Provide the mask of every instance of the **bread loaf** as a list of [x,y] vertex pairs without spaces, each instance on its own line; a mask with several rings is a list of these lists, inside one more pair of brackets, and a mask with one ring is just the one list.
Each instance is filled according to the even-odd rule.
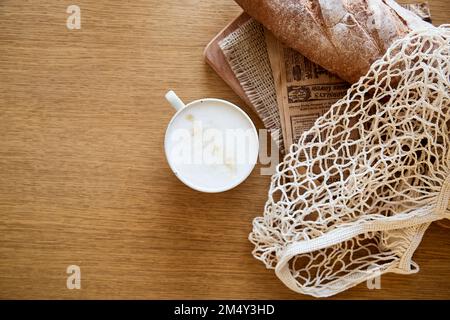
[[413,13],[401,7],[394,0],[235,0],[243,9],[270,30],[276,37],[314,62],[351,83],[356,82],[361,76],[365,75],[373,61],[382,56],[390,45],[397,39],[402,37],[413,29],[432,27],[429,23],[425,22]]

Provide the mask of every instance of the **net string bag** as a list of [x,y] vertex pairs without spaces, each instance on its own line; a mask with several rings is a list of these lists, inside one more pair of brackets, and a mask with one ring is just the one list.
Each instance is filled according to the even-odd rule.
[[373,63],[368,73],[350,88],[345,97],[338,101],[307,131],[293,144],[273,175],[263,216],[255,218],[249,240],[255,245],[253,255],[276,273],[282,282],[294,291],[318,297],[330,296],[387,272],[407,274],[417,272],[420,268],[411,259],[431,221],[450,217],[450,100],[449,91],[450,63],[449,59],[450,24],[423,30],[416,30],[392,44],[383,57]]

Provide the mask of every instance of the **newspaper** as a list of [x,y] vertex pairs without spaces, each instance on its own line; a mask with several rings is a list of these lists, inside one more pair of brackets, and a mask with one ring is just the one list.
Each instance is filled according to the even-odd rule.
[[[287,148],[297,141],[301,134],[306,130],[312,127],[317,118],[324,114],[333,104],[345,95],[350,85],[335,75],[329,72],[320,66],[312,62],[296,51],[286,46],[274,37],[270,32],[266,30],[265,35],[266,45],[275,83],[277,102],[280,115],[282,133],[284,145]],[[417,14],[426,21],[431,22],[431,20],[428,3],[421,3],[417,4],[403,4],[403,6]]]

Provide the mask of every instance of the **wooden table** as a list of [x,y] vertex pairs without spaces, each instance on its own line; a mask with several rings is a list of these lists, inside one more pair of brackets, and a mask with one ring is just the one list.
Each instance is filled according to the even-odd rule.
[[[220,194],[203,194],[191,190],[179,182],[166,164],[163,148],[165,128],[173,113],[163,97],[167,89],[172,88],[186,101],[204,97],[216,97],[230,100],[251,112],[203,61],[202,52],[209,40],[241,11],[232,0],[113,1],[83,0],[69,2],[81,7],[81,30],[68,30],[66,24],[68,3],[64,1],[23,1],[3,0],[0,6],[0,298],[232,298],[303,299],[308,297],[291,292],[276,277],[251,255],[252,246],[247,239],[253,217],[262,214],[270,177],[259,175],[260,165],[239,188]],[[344,298],[450,298],[450,231],[433,223],[414,257],[422,269],[415,276],[387,275],[382,277],[380,290],[367,290],[365,283],[335,297]],[[434,23],[450,22],[450,3],[445,0],[430,1]],[[73,264],[81,267],[81,290],[66,289],[66,267]],[[253,121],[261,128],[261,123],[252,112]]]

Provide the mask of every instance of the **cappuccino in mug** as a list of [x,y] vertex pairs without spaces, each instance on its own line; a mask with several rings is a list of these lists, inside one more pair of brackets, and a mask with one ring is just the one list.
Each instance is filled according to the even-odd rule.
[[171,168],[177,177],[187,185],[194,189],[205,192],[219,192],[231,189],[246,179],[251,172],[257,160],[259,144],[257,133],[253,124],[247,115],[238,107],[226,101],[218,99],[203,99],[184,105],[172,91],[165,96],[178,111],[171,121],[166,131],[165,144],[166,157]]

